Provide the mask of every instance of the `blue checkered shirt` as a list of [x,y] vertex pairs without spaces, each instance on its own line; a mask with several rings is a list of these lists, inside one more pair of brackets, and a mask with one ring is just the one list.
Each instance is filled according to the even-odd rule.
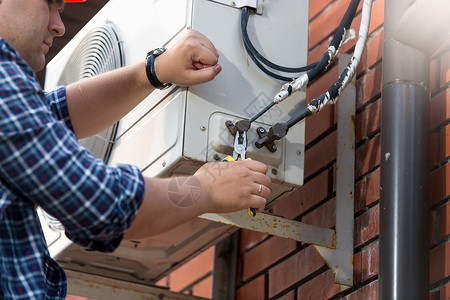
[[42,91],[34,73],[14,49],[0,37],[0,222],[0,299],[64,299],[66,295],[66,277],[61,267],[50,258],[48,250],[36,212],[37,205],[59,220],[65,227],[67,236],[76,243],[84,247],[99,251],[112,252],[119,244],[125,231],[130,225],[137,212],[143,197],[144,187],[142,175],[136,167],[123,165],[107,166],[79,144],[72,130],[67,108],[64,87],[48,93]]

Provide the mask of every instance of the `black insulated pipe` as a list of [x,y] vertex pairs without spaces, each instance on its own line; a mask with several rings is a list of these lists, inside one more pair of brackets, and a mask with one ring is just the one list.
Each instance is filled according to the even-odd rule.
[[386,0],[385,5],[382,106],[380,198],[379,269],[379,299],[409,299],[429,299],[429,293],[429,160],[429,58],[418,50],[399,42],[393,35],[393,30],[404,13],[415,1],[411,0]]

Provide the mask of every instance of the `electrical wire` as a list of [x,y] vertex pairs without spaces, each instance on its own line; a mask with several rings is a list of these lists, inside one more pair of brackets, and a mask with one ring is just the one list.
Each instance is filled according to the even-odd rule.
[[[283,85],[279,93],[276,94],[271,103],[270,103],[253,117],[248,120],[252,123],[276,104],[277,104],[284,100],[293,93],[300,90],[308,85],[308,83],[312,81],[325,71],[326,71],[333,61],[343,44],[348,41],[349,29],[356,13],[360,0],[352,0],[349,5],[330,43],[328,48],[321,58],[308,66],[313,66],[312,70],[289,82]],[[255,61],[257,59],[249,54],[252,59],[258,65]],[[241,27],[246,24],[242,22],[242,17],[241,20]],[[244,38],[244,47],[246,43]]]
[[291,95],[291,94],[300,90],[310,82],[317,78],[321,73],[328,69],[332,62],[338,54],[340,49],[346,40],[347,32],[349,29],[356,13],[360,0],[352,0],[348,7],[344,16],[339,25],[327,50],[322,57],[318,65],[315,66],[312,70],[289,83],[283,85],[279,93],[276,94],[273,100],[274,102],[279,103]]
[[323,94],[316,99],[312,100],[304,110],[298,115],[283,123],[278,123],[271,127],[268,135],[256,142],[256,147],[260,148],[264,146],[267,142],[271,143],[275,140],[278,140],[285,136],[290,128],[305,118],[315,113],[317,113],[326,105],[337,101],[339,96],[355,75],[357,67],[360,61],[367,39],[371,13],[372,4],[372,0],[363,0],[362,16],[358,38],[353,55],[345,70],[341,74],[338,80]]
[[254,62],[263,72],[272,77],[280,80],[287,81],[292,81],[294,77],[286,77],[272,72],[266,68],[263,64],[264,64],[273,69],[276,70],[287,73],[298,73],[305,72],[313,68],[318,62],[302,67],[287,67],[281,66],[272,62],[259,53],[257,49],[253,45],[248,34],[247,30],[250,13],[250,7],[243,7],[241,11],[241,29],[243,42],[247,53]]

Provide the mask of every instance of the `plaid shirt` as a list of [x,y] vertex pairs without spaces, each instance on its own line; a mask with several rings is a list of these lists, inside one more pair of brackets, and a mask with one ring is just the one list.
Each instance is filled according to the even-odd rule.
[[0,299],[64,299],[66,295],[66,277],[61,267],[50,258],[35,209],[39,206],[62,223],[66,230],[66,235],[74,242],[90,249],[107,252],[113,251],[119,244],[125,231],[130,225],[137,212],[143,197],[144,187],[142,175],[137,168],[125,165],[107,166],[79,144],[72,130],[67,108],[64,86],[48,94],[42,91],[34,73],[14,49],[0,37],[0,221]]

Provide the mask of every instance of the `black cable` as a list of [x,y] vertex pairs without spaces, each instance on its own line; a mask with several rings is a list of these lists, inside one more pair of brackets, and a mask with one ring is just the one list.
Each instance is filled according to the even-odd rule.
[[313,68],[317,63],[317,62],[303,67],[299,67],[295,68],[281,66],[270,61],[260,54],[256,48],[253,45],[250,39],[247,31],[247,27],[250,13],[249,7],[243,7],[241,14],[241,27],[242,35],[245,47],[248,54],[261,61],[266,65],[273,69],[284,72],[289,73],[298,73],[307,71]]
[[[284,123],[277,123],[271,127],[267,136],[262,139],[258,140],[256,144],[259,149],[264,145],[280,139],[287,134],[288,129],[293,126],[313,113],[309,108],[305,108],[301,113]],[[345,32],[349,29],[356,13],[360,0],[352,0],[349,5],[334,35],[329,47],[334,47],[338,51],[343,41]],[[308,82],[310,82],[317,78],[320,74],[328,68],[331,63],[332,55],[328,50],[318,62],[311,71],[307,72]],[[347,72],[344,72],[339,79],[328,91],[329,95],[331,94],[337,96],[339,88],[343,81]],[[318,107],[322,101],[323,102],[327,96],[326,92],[309,104]],[[282,133],[281,135],[279,129],[277,134],[274,134],[274,127],[283,127]],[[256,118],[252,118],[252,120],[256,120]],[[258,116],[263,115],[259,113]]]

